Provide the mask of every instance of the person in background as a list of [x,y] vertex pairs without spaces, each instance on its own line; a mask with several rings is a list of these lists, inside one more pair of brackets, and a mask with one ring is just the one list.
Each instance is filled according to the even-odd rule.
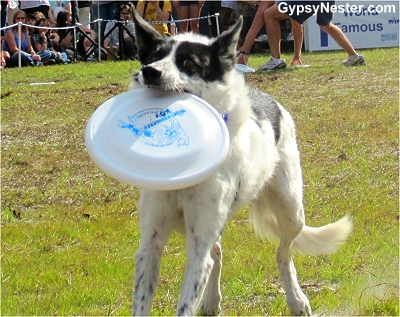
[[29,35],[32,35],[34,30],[34,28],[30,26],[35,26],[36,20],[36,19],[34,15],[29,13],[27,14],[26,15],[26,19],[25,23],[29,26],[27,27]]
[[35,21],[41,18],[45,18],[45,15],[41,12],[39,11],[34,12],[33,14]]
[[91,10],[91,2],[93,1],[86,1],[78,0],[79,16],[79,22],[83,25],[89,27],[87,28],[91,28],[90,24]]
[[[250,28],[241,47],[239,47],[239,53],[237,63],[247,65],[248,61],[248,57],[250,53],[252,46],[259,32],[264,25],[264,12],[276,2],[272,0],[263,0],[259,3],[257,11]],[[302,25],[300,25],[291,20],[292,24],[292,30],[294,38],[294,56],[290,66],[302,65],[301,56],[303,37]]]
[[244,41],[253,21],[253,19],[254,13],[257,7],[257,1],[246,1],[241,0],[243,1],[237,1],[237,16],[243,16],[243,24],[242,29],[240,33],[240,37],[238,43],[238,47],[240,47],[243,45]]
[[41,56],[41,62],[45,65],[49,65],[57,63],[65,63],[62,58],[61,53],[55,51],[52,42],[50,38],[49,32],[50,22],[45,18],[41,18],[36,21],[35,27],[36,26],[41,28],[35,28],[34,32],[31,36],[31,44],[39,56]]
[[6,18],[7,16],[7,1],[2,1],[4,0],[0,1],[0,13],[1,11],[0,18],[0,28],[2,29],[1,31],[1,36],[3,37],[5,33],[5,29],[4,31],[3,28],[5,28],[7,20]]
[[[280,19],[291,18],[293,29],[296,26],[302,30],[302,24],[309,18],[313,16],[314,12],[308,12],[298,13],[302,11],[294,9],[292,14],[287,14],[280,11],[279,5],[285,1],[278,1],[264,12],[264,20],[267,32],[271,55],[270,60],[265,64],[259,67],[259,70],[266,70],[277,69],[286,67],[286,62],[281,57],[281,53],[280,48],[281,40]],[[348,55],[348,58],[342,62],[346,66],[361,65],[365,65],[366,63],[363,56],[358,54],[342,30],[331,22],[333,17],[333,11],[328,9],[328,12],[322,12],[318,11],[316,21],[320,28],[334,39],[339,46],[343,48]],[[302,8],[307,5],[311,5],[312,6],[318,4],[316,1],[290,1],[291,8],[298,6]],[[324,3],[327,8],[335,5],[335,1],[318,1],[320,3]]]
[[12,25],[13,15],[14,17],[15,12],[19,10],[19,1],[17,0],[8,0],[7,17],[7,21],[8,25]]
[[8,52],[4,51],[1,48],[0,53],[0,70],[1,70],[6,67],[7,61],[10,57],[10,54]]
[[[115,49],[115,53],[118,55],[117,58],[121,58],[124,54],[128,58],[133,59],[135,58],[136,52],[134,40],[133,36],[134,32],[134,25],[131,20],[131,6],[127,4],[120,5],[120,20],[124,21],[123,34],[123,38],[124,42],[122,46],[123,50],[121,53],[120,37],[119,28],[114,21],[108,22],[105,29],[105,37],[103,44],[105,48]],[[110,35],[108,33],[111,31]]]
[[49,12],[50,10],[49,16],[49,20],[53,26],[56,25],[56,19],[59,12],[65,10],[72,14],[71,8],[71,4],[70,0],[49,0],[50,7]]
[[[119,1],[92,1],[92,14],[93,20],[99,19],[108,20],[112,20],[116,19],[119,15]],[[95,29],[97,30],[95,31],[100,32],[101,38],[103,38],[104,34],[105,28],[107,21],[103,21],[100,25],[100,30]],[[97,23],[95,24],[96,28],[97,28]]]
[[[77,31],[77,38],[79,39],[77,43],[77,50],[81,55],[85,55],[87,51],[93,44],[87,39],[85,40],[86,36],[81,33],[83,32],[93,40],[97,39],[96,38],[96,33],[92,30],[87,27],[77,23],[75,25],[79,26],[79,29]],[[73,43],[73,38],[72,31],[68,32],[68,29],[59,29],[58,34],[60,38],[59,41],[59,46],[58,50],[61,50],[67,53],[69,58],[74,58]],[[57,27],[69,27],[73,26],[71,16],[68,11],[64,10],[59,13],[57,17]]]
[[[206,36],[211,37],[215,37],[218,35],[217,26],[217,21],[215,17],[207,18],[203,18],[210,15],[215,15],[215,14],[220,12],[221,8],[221,1],[211,0],[206,0],[203,5],[201,9],[200,16],[202,19],[199,20],[199,33]],[[222,32],[220,29],[220,33]]]
[[37,11],[42,12],[44,16],[48,19],[49,19],[49,11],[50,7],[49,0],[19,0],[20,4],[20,9],[24,11],[27,15],[29,13],[33,14]]
[[[29,66],[27,65],[37,66],[41,65],[41,57],[37,54],[35,52],[31,44],[29,35],[26,27],[22,27],[21,34],[21,38],[18,37],[18,24],[12,28],[10,28],[6,31],[3,46],[4,51],[9,53],[10,57],[6,62],[6,67],[18,67],[19,53],[21,54],[21,66]],[[14,14],[13,20],[13,24],[20,22],[25,23],[26,16],[24,11],[20,10]],[[20,43],[21,50],[19,50],[19,45]]]
[[236,11],[237,7],[237,1],[235,0],[230,1],[226,0],[221,0],[221,4],[220,19],[222,30],[221,28],[221,33],[229,29],[229,22],[231,19],[232,12]]
[[188,27],[190,23],[190,31],[194,33],[199,33],[199,19],[201,7],[204,5],[205,0],[200,1],[173,1],[174,6],[178,12],[178,16],[179,20],[182,20],[192,18],[196,18],[193,20],[183,22],[179,22],[178,29],[180,33],[188,32],[189,31]]
[[[172,10],[171,2],[169,0],[163,1],[155,1],[139,0],[136,9],[138,14],[147,21],[151,22],[152,21],[169,21]],[[162,34],[166,35],[170,35],[169,30],[167,23],[157,24],[152,24],[155,30]]]
[[63,49],[59,43],[60,39],[60,37],[57,30],[53,29],[51,29],[48,37],[50,40],[52,44],[54,51],[55,51],[60,54],[62,61],[63,59],[64,64],[67,64],[69,61],[69,56],[65,50]]

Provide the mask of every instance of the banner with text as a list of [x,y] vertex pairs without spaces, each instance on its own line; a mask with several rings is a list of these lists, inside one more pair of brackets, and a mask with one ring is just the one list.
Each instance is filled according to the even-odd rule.
[[[335,6],[331,8],[333,15],[332,23],[339,27],[345,34],[356,49],[361,48],[392,47],[399,46],[399,1],[353,1],[336,1]],[[320,29],[316,22],[316,16],[313,16],[304,23],[304,31],[305,49],[308,51],[333,50],[342,49],[331,37]],[[309,10],[322,10],[327,8],[314,7]],[[315,1],[317,6],[319,1]],[[302,8],[303,11],[308,8]]]

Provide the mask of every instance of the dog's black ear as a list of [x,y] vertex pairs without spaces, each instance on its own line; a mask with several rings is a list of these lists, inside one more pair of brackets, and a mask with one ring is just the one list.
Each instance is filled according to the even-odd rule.
[[224,32],[219,36],[215,40],[211,45],[215,49],[216,49],[218,53],[223,64],[229,63],[232,68],[235,62],[236,45],[239,38],[241,29],[243,24],[243,18],[241,15],[238,20],[233,27],[231,27],[228,31]]
[[141,17],[139,15],[135,9],[132,9],[133,15],[133,19],[135,26],[135,30],[136,48],[137,46],[139,60],[144,64],[145,58],[153,50],[154,50],[158,43],[163,40],[165,36],[156,31],[154,28]]

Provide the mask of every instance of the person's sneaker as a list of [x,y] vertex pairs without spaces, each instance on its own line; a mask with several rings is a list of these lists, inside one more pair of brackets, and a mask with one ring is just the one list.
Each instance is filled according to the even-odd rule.
[[343,65],[348,66],[365,65],[366,65],[366,63],[363,55],[350,55],[346,60],[342,61]]
[[268,41],[268,36],[265,34],[263,34],[259,36],[256,40],[260,42],[264,42]]
[[276,59],[272,57],[271,57],[269,61],[265,64],[259,67],[258,70],[259,71],[269,70],[278,69],[282,69],[286,68],[286,63],[284,60],[280,59]]
[[44,62],[43,61],[43,65],[47,66],[56,64],[56,61],[53,59],[49,59],[48,61]]
[[288,41],[293,41],[294,39],[294,37],[292,32],[290,32],[286,39]]

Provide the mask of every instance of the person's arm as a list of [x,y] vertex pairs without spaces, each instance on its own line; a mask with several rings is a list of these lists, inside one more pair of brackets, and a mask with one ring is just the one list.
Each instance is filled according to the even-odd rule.
[[46,32],[40,31],[39,35],[42,40],[42,43],[38,43],[40,42],[38,41],[33,45],[36,52],[37,50],[38,52],[46,50],[48,48],[47,45],[47,37],[45,33]]
[[173,1],[172,2],[173,6],[178,9],[180,6],[180,2],[176,0],[175,0]]
[[156,10],[158,17],[159,21],[168,21],[170,17],[170,12],[163,8],[163,11],[159,6],[159,1],[155,1],[154,4],[154,6]]
[[111,34],[112,33],[108,34],[111,29],[114,25],[111,21],[107,23],[105,28],[104,35],[109,34],[108,35],[105,39],[104,38],[103,45],[104,47],[108,47],[110,43]]
[[17,44],[16,44],[13,32],[10,30],[8,30],[5,34],[5,41],[6,41],[10,51],[10,53],[14,54],[15,53],[19,51]]
[[33,59],[33,60],[37,61],[41,61],[41,57],[37,54],[35,52],[31,44],[30,37],[29,38],[28,33],[26,33],[28,45],[27,46],[26,52],[29,53],[31,53],[31,55]]
[[72,6],[71,2],[69,2],[66,9],[69,13],[71,16],[72,14]]

